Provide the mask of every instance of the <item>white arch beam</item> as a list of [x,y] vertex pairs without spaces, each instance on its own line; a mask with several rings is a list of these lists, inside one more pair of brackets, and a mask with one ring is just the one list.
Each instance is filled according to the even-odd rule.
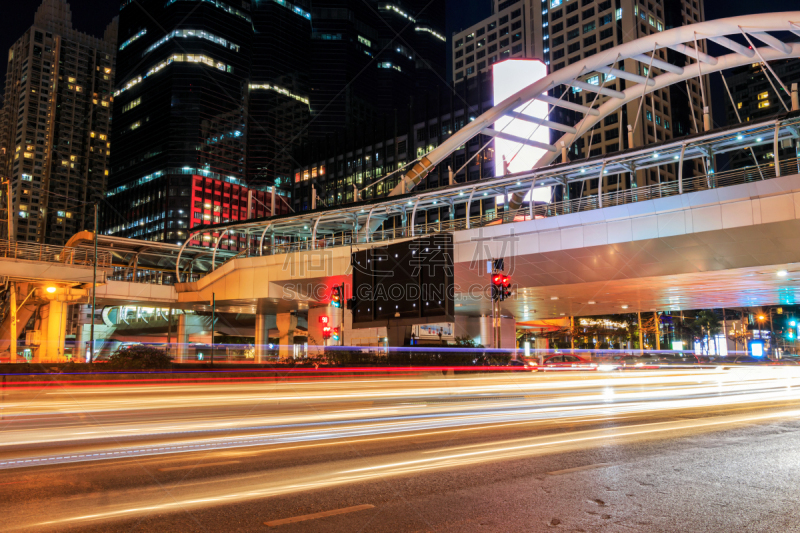
[[[413,166],[388,196],[404,194],[411,190],[435,167],[461,146],[506,115],[533,99],[568,108],[568,103],[542,94],[560,85],[570,85],[573,80],[624,59],[632,59],[648,63],[652,60],[652,66],[668,72],[656,77],[656,84],[645,88],[648,92],[699,75],[698,63],[678,67],[649,55],[655,50],[694,42],[697,36],[708,39],[741,33],[742,28],[772,48],[771,53],[765,53],[764,57],[777,59],[796,56],[796,45],[788,45],[766,33],[773,31],[797,31],[797,26],[790,21],[800,21],[800,11],[779,13],[758,14],[714,20],[675,28],[638,39],[601,52],[557,71],[531,84],[489,110],[454,134]],[[741,64],[744,56],[737,49],[738,61],[716,58],[717,64],[708,64],[701,74],[705,75],[715,71]],[[615,109],[632,98],[631,89],[638,97],[643,93],[642,88],[638,85],[625,90],[625,98],[609,100],[600,107],[611,106]],[[605,117],[608,111],[600,111],[595,114],[582,106],[578,110],[586,113],[585,122],[590,115],[594,115],[593,122]],[[692,53],[702,61],[704,57],[692,49]],[[550,158],[555,157],[547,153],[540,163]]]

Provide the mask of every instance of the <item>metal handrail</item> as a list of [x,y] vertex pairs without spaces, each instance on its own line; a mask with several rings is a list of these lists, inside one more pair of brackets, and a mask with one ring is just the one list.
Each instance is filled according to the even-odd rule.
[[[86,267],[92,267],[94,263],[94,252],[93,248],[71,247],[43,244],[33,242],[0,240],[0,257],[10,259],[64,264],[73,266]],[[107,251],[97,251],[97,267],[103,269],[110,268],[112,263],[112,254]]]
[[[646,186],[603,193],[601,198],[596,194],[588,195],[573,199],[521,208],[513,211],[500,209],[494,212],[472,217],[418,224],[407,226],[380,229],[369,234],[369,242],[379,242],[437,233],[460,231],[472,228],[530,220],[532,216],[536,219],[582,212],[663,198],[681,194],[767,180],[777,177],[774,163],[765,163],[754,166],[724,172],[704,174],[683,178],[682,188],[676,179]],[[347,246],[366,242],[366,235],[363,229],[318,237],[316,240],[306,239],[293,242],[264,245],[264,255],[275,255],[326,249],[341,246]],[[129,267],[115,267],[109,278],[141,283],[174,284],[175,274],[156,271],[149,273],[141,269],[137,270],[135,280]],[[781,175],[797,174],[800,170],[800,158],[791,158],[779,161]],[[223,264],[230,259],[258,254],[258,246],[250,246],[230,258],[226,258]],[[187,273],[183,281],[195,281],[207,273]],[[0,255],[4,251],[0,242]]]

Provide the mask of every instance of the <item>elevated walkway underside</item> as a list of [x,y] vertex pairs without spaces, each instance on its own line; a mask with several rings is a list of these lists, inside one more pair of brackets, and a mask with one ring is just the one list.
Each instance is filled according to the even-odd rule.
[[[485,271],[486,259],[504,257],[515,288],[515,297],[503,303],[503,311],[519,320],[640,311],[749,306],[794,302],[800,285],[800,175],[794,175],[563,215],[454,232],[455,250],[456,313],[474,316],[491,312],[485,290],[489,279]],[[340,247],[267,256],[233,259],[198,281],[176,285],[180,304],[210,308],[212,294],[219,308],[233,312],[284,313],[327,303],[331,285],[350,281],[349,259],[352,248]]]
[[[504,255],[516,289],[516,297],[502,307],[519,319],[647,311],[751,306],[797,302],[800,289],[800,174],[598,210],[512,224],[513,235],[504,230],[507,226],[456,232],[456,280],[461,286],[485,283],[486,275],[482,271],[486,257]],[[488,303],[461,292],[461,312],[489,312]]]

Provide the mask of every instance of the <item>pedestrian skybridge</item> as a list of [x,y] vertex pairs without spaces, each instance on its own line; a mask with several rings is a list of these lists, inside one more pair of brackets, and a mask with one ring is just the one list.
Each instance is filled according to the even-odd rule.
[[[183,281],[189,281],[183,256],[189,250],[195,257],[199,248],[188,245],[206,235],[211,235],[215,243],[211,252],[206,247],[204,271],[213,271],[230,258],[284,254],[393,240],[440,232],[451,232],[584,212],[729,186],[768,180],[781,176],[799,174],[800,164],[796,156],[782,158],[778,156],[771,162],[728,171],[715,172],[713,164],[716,156],[767,145],[778,155],[780,147],[789,143],[795,147],[800,129],[800,113],[792,112],[763,120],[608,155],[541,168],[500,178],[450,186],[423,192],[352,204],[342,208],[324,208],[298,214],[194,228],[181,248],[175,274]],[[640,171],[654,171],[658,176],[667,164],[677,168],[676,179],[661,181],[651,185],[607,192],[609,183],[624,183],[623,176]],[[215,251],[223,239],[234,234],[248,236],[249,247],[238,253]],[[550,187],[549,197],[561,200],[547,202],[526,200],[520,208],[511,209],[509,200],[515,195],[529,199],[538,196],[533,191]],[[593,189],[603,192],[566,199],[565,189],[571,184],[580,184],[593,179]],[[466,216],[481,199],[498,200],[498,207],[488,215]],[[702,159],[709,172],[688,176],[682,175],[683,161]],[[383,221],[377,229],[371,230],[373,220],[379,217]],[[603,187],[597,187],[597,181],[602,177]]]

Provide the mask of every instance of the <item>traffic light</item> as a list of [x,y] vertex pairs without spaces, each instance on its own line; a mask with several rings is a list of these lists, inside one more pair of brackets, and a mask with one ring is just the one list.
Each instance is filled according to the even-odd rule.
[[341,308],[342,304],[342,286],[334,286],[332,290],[332,296],[331,305],[336,308]]
[[339,331],[339,327],[334,327],[332,333],[332,338],[333,340],[338,342],[340,339]]
[[332,329],[330,326],[326,325],[324,327],[323,325],[322,334],[324,340],[331,339]]
[[325,315],[321,315],[319,318],[319,322],[324,325],[330,324],[329,323],[331,318]]
[[502,284],[501,293],[500,297],[501,301],[510,298],[511,294],[510,285],[511,285],[510,276],[503,276]]
[[492,279],[491,295],[493,301],[502,300],[503,286],[503,280],[504,276],[500,274],[493,274]]

